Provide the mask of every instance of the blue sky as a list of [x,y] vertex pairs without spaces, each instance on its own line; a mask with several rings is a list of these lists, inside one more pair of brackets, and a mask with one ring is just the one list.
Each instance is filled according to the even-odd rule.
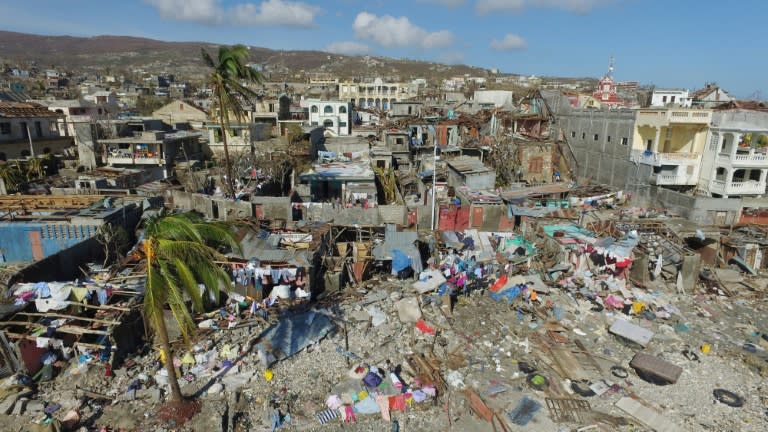
[[240,43],[277,49],[318,49],[350,54],[362,53],[468,64],[514,73],[597,78],[606,72],[609,58],[615,56],[615,77],[619,80],[634,80],[663,87],[698,88],[713,80],[738,97],[768,97],[768,58],[764,55],[768,36],[763,24],[768,14],[768,2],[761,0],[740,0],[734,3],[709,0],[501,0],[300,0],[70,0],[61,4],[48,0],[0,1],[0,29],[41,34],[86,36],[106,34],[139,36],[172,41],[203,41],[228,44]]

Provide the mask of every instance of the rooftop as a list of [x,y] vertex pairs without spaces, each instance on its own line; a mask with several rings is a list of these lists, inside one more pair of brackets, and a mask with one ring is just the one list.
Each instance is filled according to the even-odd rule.
[[61,114],[50,111],[47,107],[37,103],[27,102],[20,102],[0,101],[0,118],[38,118],[42,117],[47,118],[55,118],[63,116]]

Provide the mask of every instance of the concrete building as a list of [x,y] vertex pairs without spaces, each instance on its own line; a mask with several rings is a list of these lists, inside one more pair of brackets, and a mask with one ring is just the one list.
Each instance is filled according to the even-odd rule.
[[365,108],[377,108],[385,110],[390,110],[392,102],[398,101],[412,97],[416,95],[417,86],[405,83],[399,83],[385,82],[380,78],[376,78],[372,82],[364,83],[359,83],[348,81],[342,82],[338,84],[339,100],[352,102],[356,107]]
[[672,106],[687,107],[691,107],[692,103],[692,97],[689,96],[688,90],[678,89],[656,89],[652,92],[650,107],[667,107]]
[[411,101],[395,101],[391,103],[391,108],[390,117],[420,117],[424,104],[423,102]]
[[324,128],[326,132],[334,136],[347,136],[351,134],[352,126],[352,120],[351,116],[352,108],[352,104],[348,102],[315,100],[305,100],[309,108],[309,121],[311,126],[319,126]]
[[106,145],[106,161],[109,166],[138,169],[151,169],[155,167],[163,170],[163,178],[171,177],[171,172],[176,160],[194,159],[200,156],[201,150],[199,142],[200,134],[183,131],[170,132],[154,130],[135,131],[131,136],[124,136],[119,138],[100,140],[100,143]]
[[[700,153],[693,156],[677,150],[670,141],[671,153],[663,153],[667,139],[665,131],[661,131],[657,140],[654,126],[639,132],[635,120],[640,113],[633,110],[595,110],[573,109],[566,98],[557,92],[543,92],[555,115],[556,122],[555,126],[563,143],[577,160],[575,171],[580,179],[609,185],[623,190],[631,194],[634,205],[663,207],[680,214],[692,222],[703,225],[712,224],[723,225],[739,222],[743,209],[760,210],[768,207],[768,199],[746,196],[739,198],[720,198],[694,195],[692,186],[683,186],[671,184],[661,185],[666,179],[659,177],[662,165],[683,163],[679,178],[686,183],[695,173],[703,176],[714,168],[704,166],[704,155],[712,151],[709,146],[705,152],[700,134],[704,134],[703,141],[707,142],[706,124],[712,119],[712,112],[703,110],[681,110],[689,114],[694,112],[705,113],[707,117],[688,118],[689,123],[685,128],[675,121],[669,122],[668,112],[677,110],[641,110],[655,113],[644,115],[655,119],[656,128],[671,125],[674,134],[683,134],[674,141],[679,145],[686,141],[683,147],[692,148]],[[652,139],[652,149],[663,138],[665,143],[661,145],[662,154],[646,154],[647,139]],[[690,189],[687,194],[671,188]],[[676,171],[672,176],[677,183],[678,177]],[[703,127],[704,131],[692,132],[697,128]],[[641,123],[648,123],[650,119],[642,119]],[[696,165],[698,160],[702,166],[700,170]],[[690,166],[693,172],[689,175],[688,171]],[[640,158],[648,159],[641,163]]]
[[504,107],[504,106],[511,107],[513,104],[513,92],[506,90],[475,90],[473,99],[476,104],[487,104],[492,105],[497,108]]
[[653,184],[663,186],[692,186],[698,184],[699,174],[709,126],[712,119],[712,111],[708,110],[675,108],[676,109],[643,109],[636,112],[632,146],[631,161],[652,167],[652,172],[648,180]]
[[205,110],[198,106],[189,102],[179,99],[177,99],[152,112],[152,117],[161,119],[172,126],[178,123],[201,124],[208,119],[208,114]]
[[0,160],[17,159],[49,153],[60,153],[73,145],[73,139],[60,132],[59,128],[59,121],[65,115],[50,110],[43,105],[27,102],[0,102]]
[[713,108],[719,105],[735,100],[724,90],[715,83],[707,83],[703,88],[696,91],[691,94],[692,102],[692,106],[703,108]]
[[475,190],[492,189],[495,187],[496,174],[494,170],[484,165],[479,159],[468,156],[462,156],[446,161],[448,169],[448,185],[455,187],[465,185],[471,189]]
[[768,112],[737,109],[735,110],[715,111],[712,116],[712,122],[707,139],[708,147],[704,154],[699,182],[699,191],[709,196],[726,198],[736,196],[763,196],[766,192],[766,178],[768,174]]

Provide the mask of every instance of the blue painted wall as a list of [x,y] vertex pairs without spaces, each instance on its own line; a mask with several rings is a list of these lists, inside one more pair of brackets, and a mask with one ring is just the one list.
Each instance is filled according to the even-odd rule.
[[74,246],[94,236],[98,230],[98,225],[76,225],[68,223],[63,223],[8,221],[0,222],[0,261],[11,263],[31,262],[35,260],[33,249],[31,233],[36,232],[40,233],[40,242],[43,258],[47,257],[67,248]]

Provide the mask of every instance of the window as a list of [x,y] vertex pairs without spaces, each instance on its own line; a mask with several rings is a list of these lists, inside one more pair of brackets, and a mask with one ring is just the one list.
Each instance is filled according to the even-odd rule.
[[333,121],[329,119],[330,120],[325,120],[323,124],[324,127],[333,127],[334,125]]
[[326,105],[324,108],[324,114],[333,114],[333,107],[329,105]]
[[404,139],[402,138],[396,138],[395,141],[396,144],[399,145],[405,144],[404,143]]
[[675,102],[675,98],[676,98],[673,94],[670,99],[671,103],[674,103]]
[[581,138],[584,139],[585,139],[586,135],[585,131],[584,133],[583,131]]
[[26,122],[20,122],[20,126],[21,130],[22,138],[28,138],[28,127]]
[[4,122],[0,123],[0,134],[4,135],[8,135],[11,134],[11,124],[8,122]]
[[576,132],[574,131],[571,132],[571,137],[574,138],[576,137]]
[[347,127],[347,123],[343,121],[340,121],[339,123],[339,127]]
[[35,121],[35,131],[36,137],[40,138],[43,136],[42,131],[42,125],[41,121]]
[[318,122],[316,121],[314,121],[310,123],[312,124],[310,125],[314,126],[318,126]]
[[184,107],[184,105],[185,104],[181,103],[179,105],[179,110],[182,111],[183,111]]
[[653,139],[648,139],[646,143],[646,151],[651,151],[653,146]]
[[594,137],[594,141],[598,141],[599,137],[599,135],[598,134],[594,134],[593,139]]
[[667,102],[667,96],[663,96],[662,98],[662,102],[665,103]]
[[231,136],[236,137],[237,137],[241,136],[241,130],[239,129],[231,129],[230,132]]
[[611,141],[611,136],[607,136],[607,142],[610,143]]
[[318,113],[318,106],[314,105],[311,108],[311,112],[314,113]]
[[339,106],[339,112],[340,114],[347,113],[347,108],[345,106],[341,106],[340,108]]
[[529,163],[528,172],[530,174],[538,174],[542,173],[543,167],[543,157],[534,157],[529,159]]
[[621,144],[624,145],[628,145],[628,139],[627,137],[623,137],[622,139],[621,137]]

